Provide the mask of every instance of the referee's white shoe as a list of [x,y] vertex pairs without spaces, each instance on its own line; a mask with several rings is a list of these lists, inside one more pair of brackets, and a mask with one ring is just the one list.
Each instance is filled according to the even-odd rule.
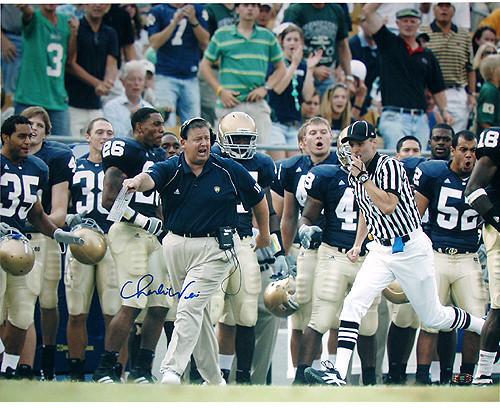
[[332,362],[328,360],[320,362],[325,368],[327,370],[318,370],[311,367],[307,368],[304,372],[306,380],[309,384],[315,384],[337,386],[342,386],[346,385],[346,381],[341,377],[339,373],[335,368]]

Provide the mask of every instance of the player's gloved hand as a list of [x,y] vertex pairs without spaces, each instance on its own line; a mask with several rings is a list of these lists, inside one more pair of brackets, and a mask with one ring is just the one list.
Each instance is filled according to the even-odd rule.
[[143,227],[146,231],[152,234],[157,236],[161,234],[163,227],[163,221],[155,217],[149,217]]
[[82,223],[84,216],[85,215],[75,214],[68,214],[66,217],[65,222],[70,228],[70,229],[77,225]]
[[60,252],[64,254],[66,251],[68,245],[76,244],[77,245],[85,245],[85,240],[69,232],[66,232],[59,228],[54,231],[53,237],[58,243],[60,248]]
[[274,255],[271,251],[271,247],[267,247],[263,248],[260,248],[256,250],[257,257],[259,265],[272,264],[274,261]]
[[16,230],[7,224],[8,223],[1,222],[0,225],[0,237],[7,235],[12,232],[13,229]]
[[280,255],[278,256],[277,256],[274,263],[272,267],[273,269],[273,275],[271,275],[271,279],[281,279],[287,276],[288,274],[288,263],[285,255]]
[[311,239],[314,234],[317,233],[322,232],[322,229],[320,227],[313,225],[311,226],[303,224],[300,228],[299,231],[299,237],[302,247],[306,249],[309,249],[311,243]]

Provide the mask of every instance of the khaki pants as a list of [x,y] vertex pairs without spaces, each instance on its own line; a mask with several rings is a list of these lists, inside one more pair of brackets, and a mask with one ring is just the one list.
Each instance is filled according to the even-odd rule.
[[500,309],[500,234],[493,226],[488,225],[483,228],[483,238],[487,255],[487,262],[489,278],[489,286],[491,302],[491,309]]
[[[220,384],[222,380],[218,359],[218,346],[213,325],[210,319],[209,302],[213,294],[217,292],[226,276],[231,273],[240,273],[236,266],[236,260],[229,251],[222,251],[219,247],[217,241],[213,237],[199,238],[189,238],[169,233],[163,240],[163,250],[168,272],[170,276],[173,290],[180,294],[174,298],[177,302],[177,311],[172,339],[161,365],[161,373],[168,369],[182,376],[193,353],[200,374],[208,384]],[[234,233],[235,252],[239,251],[240,243],[239,237]]]

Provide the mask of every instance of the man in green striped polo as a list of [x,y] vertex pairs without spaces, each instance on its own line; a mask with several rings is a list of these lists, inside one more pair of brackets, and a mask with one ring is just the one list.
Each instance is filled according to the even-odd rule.
[[[275,83],[275,79],[283,78],[286,73],[282,52],[277,40],[272,32],[255,24],[259,11],[259,4],[242,3],[236,5],[236,11],[240,18],[237,24],[225,26],[217,30],[212,37],[200,66],[201,73],[215,91],[218,98],[216,110],[216,114],[218,119],[233,111],[242,111],[253,117],[256,123],[259,136],[258,144],[269,144],[271,135],[271,127],[270,108],[265,99],[268,91]],[[220,64],[219,79],[212,73],[211,66],[215,61]],[[266,79],[269,63],[274,64],[275,70],[266,84]]]

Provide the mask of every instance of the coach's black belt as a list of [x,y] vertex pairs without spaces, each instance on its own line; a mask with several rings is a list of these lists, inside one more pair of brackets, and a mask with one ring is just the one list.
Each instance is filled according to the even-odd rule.
[[383,107],[382,111],[396,112],[414,115],[422,115],[425,113],[423,109],[414,109],[406,108],[391,106],[385,106],[387,107]]
[[463,254],[467,254],[474,253],[470,251],[466,251],[451,247],[440,247],[438,248],[434,248],[437,252],[442,253],[449,255]]
[[[378,239],[378,241],[381,245],[386,246],[392,246],[393,244],[392,239]],[[401,238],[404,244],[410,240],[410,236],[408,234],[401,237]]]

